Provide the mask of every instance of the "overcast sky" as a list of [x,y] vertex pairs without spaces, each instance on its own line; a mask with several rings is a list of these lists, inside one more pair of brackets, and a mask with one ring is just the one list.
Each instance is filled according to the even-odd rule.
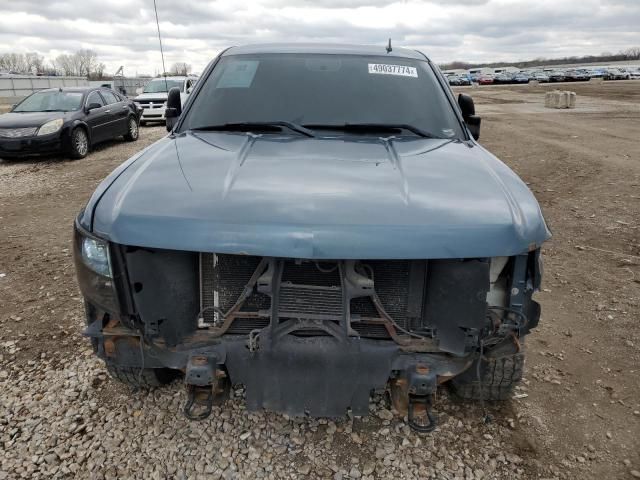
[[[440,64],[454,60],[474,61],[509,60],[616,52],[640,44],[640,0],[358,0],[233,0],[215,1],[193,0],[157,0],[167,68],[175,61],[186,61],[198,72],[222,49],[231,45],[268,42],[330,42],[384,45],[391,36],[395,45],[421,49]],[[122,64],[127,75],[162,71],[152,0],[0,0],[0,53],[37,51],[50,58],[82,48],[93,48],[112,73]]]

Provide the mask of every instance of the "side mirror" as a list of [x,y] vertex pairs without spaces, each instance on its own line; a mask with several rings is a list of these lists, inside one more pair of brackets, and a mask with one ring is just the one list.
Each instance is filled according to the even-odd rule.
[[139,87],[135,89],[136,94],[139,95],[143,93],[143,88],[141,87]]
[[475,114],[475,107],[473,99],[469,95],[463,94],[459,94],[458,99],[458,103],[462,113],[463,118],[472,136],[475,140],[479,140],[480,132],[481,118]]
[[180,92],[180,88],[174,87],[169,90],[167,100],[167,106],[165,110],[166,126],[167,131],[172,131],[182,111],[182,106]]
[[102,107],[103,106],[98,103],[97,103],[93,102],[95,103],[91,103],[86,107],[86,111],[88,112],[92,110],[97,109]]

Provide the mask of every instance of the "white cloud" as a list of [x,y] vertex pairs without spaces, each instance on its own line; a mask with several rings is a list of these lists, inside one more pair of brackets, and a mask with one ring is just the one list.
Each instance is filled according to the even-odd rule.
[[[179,2],[175,0],[157,0],[167,64],[182,61],[192,64],[195,71],[201,71],[218,52],[227,46],[263,42],[330,42],[384,45],[389,36],[395,45],[420,49],[437,62],[456,60],[481,61],[591,54],[628,48],[640,43],[637,33],[640,22],[640,0],[428,0],[262,0],[241,2],[233,0]],[[47,0],[4,0],[0,20],[0,53],[38,51],[48,57],[82,48],[93,48],[111,72],[124,64],[126,74],[159,72],[161,66],[152,0]]]

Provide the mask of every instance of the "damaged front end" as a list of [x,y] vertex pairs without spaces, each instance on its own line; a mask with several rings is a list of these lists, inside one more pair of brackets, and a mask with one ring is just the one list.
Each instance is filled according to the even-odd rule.
[[[76,260],[81,288],[85,297],[88,322],[86,335],[91,337],[96,353],[110,365],[147,369],[170,369],[182,371],[190,395],[185,413],[194,419],[208,415],[214,402],[224,396],[230,384],[244,384],[248,409],[268,409],[293,415],[342,416],[349,408],[354,415],[367,415],[371,392],[389,387],[394,406],[417,431],[431,431],[436,423],[430,407],[437,386],[469,370],[484,352],[506,343],[520,344],[522,337],[537,325],[541,309],[531,296],[540,283],[541,268],[539,250],[512,257],[404,260],[311,260],[152,249],[103,242],[110,270],[91,267],[84,239],[93,238],[76,224]],[[205,404],[204,412],[195,412],[198,403]]]

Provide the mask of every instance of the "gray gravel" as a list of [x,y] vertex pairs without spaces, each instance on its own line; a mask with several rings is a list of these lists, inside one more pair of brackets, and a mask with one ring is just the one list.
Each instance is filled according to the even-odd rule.
[[69,337],[77,347],[76,351],[19,364],[11,360],[20,350],[20,340],[0,343],[0,441],[4,453],[0,462],[0,478],[83,478],[102,479],[143,478],[147,479],[323,478],[345,479],[402,478],[480,479],[530,477],[537,466],[524,461],[516,452],[517,432],[511,426],[515,420],[500,416],[490,425],[481,424],[479,408],[453,404],[445,395],[437,399],[441,425],[433,435],[417,436],[397,417],[392,417],[384,396],[378,395],[371,402],[371,416],[365,418],[315,419],[291,419],[275,413],[250,413],[245,410],[242,389],[236,389],[224,407],[216,408],[208,420],[197,423],[187,421],[180,412],[186,395],[180,381],[159,390],[134,392],[110,379],[101,361],[94,357],[85,340],[74,334]]

